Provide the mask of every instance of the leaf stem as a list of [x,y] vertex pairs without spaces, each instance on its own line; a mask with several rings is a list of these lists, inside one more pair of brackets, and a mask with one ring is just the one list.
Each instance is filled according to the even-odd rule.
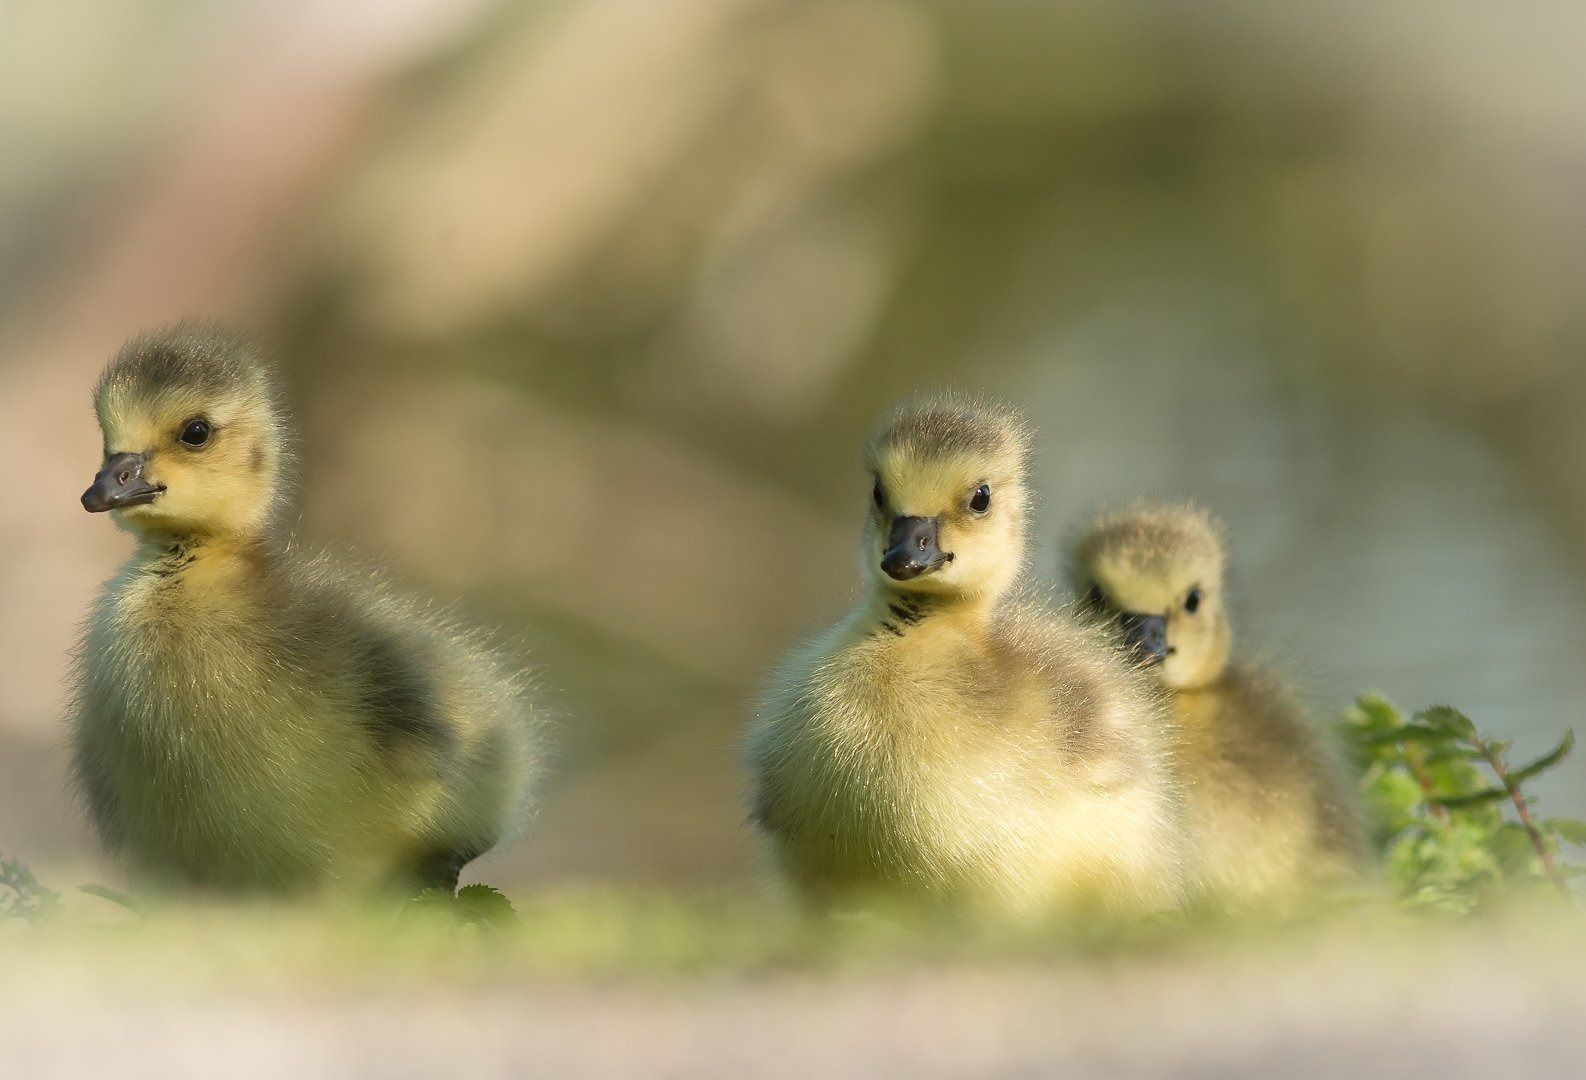
[[1440,823],[1446,823],[1449,813],[1436,798],[1432,780],[1420,758],[1417,747],[1407,744],[1404,748],[1404,758],[1411,774],[1421,788],[1427,805],[1430,809],[1433,817]]
[[1482,755],[1507,792],[1516,809],[1518,819],[1536,851],[1544,871],[1566,901],[1572,904],[1574,899],[1571,889],[1559,870],[1543,836],[1531,816],[1527,802],[1517,783],[1513,781],[1500,755],[1493,750],[1486,741],[1478,736],[1468,739]]

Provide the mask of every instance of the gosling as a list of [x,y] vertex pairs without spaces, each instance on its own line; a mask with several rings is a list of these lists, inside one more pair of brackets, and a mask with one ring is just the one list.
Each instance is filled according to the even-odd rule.
[[99,836],[146,888],[240,895],[369,898],[456,886],[461,867],[513,834],[527,817],[540,765],[538,711],[524,677],[481,643],[368,575],[298,550],[285,536],[291,437],[274,373],[253,349],[216,327],[189,322],[130,340],[109,363],[94,392],[103,441],[103,465],[81,502],[136,537],[135,552],[96,600],[77,657],[72,728],[76,779]]
[[1154,673],[1169,692],[1191,826],[1204,891],[1200,900],[1228,910],[1285,910],[1356,874],[1363,851],[1359,817],[1335,749],[1307,721],[1291,689],[1270,671],[1230,663],[1231,635],[1225,597],[1226,544],[1222,525],[1196,506],[1139,504],[1101,517],[1075,539],[1071,549],[1071,583],[1090,609],[1119,630],[1121,647]]
[[860,553],[869,589],[846,619],[786,659],[748,733],[752,818],[795,895],[815,910],[918,909],[1018,920],[1088,913],[1128,916],[1172,909],[1182,900],[1186,878],[1180,804],[1156,691],[1098,634],[1032,598],[1014,598],[1024,561],[1029,433],[1020,419],[1004,408],[947,400],[903,407],[878,427],[867,448],[872,492]]

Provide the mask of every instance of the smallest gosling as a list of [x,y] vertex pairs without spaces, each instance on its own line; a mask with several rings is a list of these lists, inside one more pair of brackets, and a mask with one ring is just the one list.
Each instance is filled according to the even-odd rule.
[[1197,851],[1205,900],[1230,910],[1285,910],[1330,884],[1346,881],[1359,872],[1363,850],[1360,817],[1335,747],[1309,724],[1291,689],[1278,676],[1257,666],[1231,663],[1231,634],[1224,579],[1227,556],[1224,528],[1196,506],[1138,504],[1100,517],[1071,544],[1071,583],[1088,608],[1122,630],[1122,645],[1155,673],[1169,693],[1179,741],[1178,763],[1186,790],[1189,827]]

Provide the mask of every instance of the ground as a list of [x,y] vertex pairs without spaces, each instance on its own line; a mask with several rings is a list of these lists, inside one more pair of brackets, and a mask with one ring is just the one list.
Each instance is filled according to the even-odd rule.
[[12,1076],[280,1077],[419,1076],[678,1077],[1348,1077],[1586,1076],[1585,921],[1556,909],[1449,924],[1388,915],[1333,917],[1298,927],[1151,927],[1120,931],[967,938],[962,932],[910,931],[885,923],[812,928],[758,904],[736,901],[570,894],[520,904],[523,923],[503,932],[460,932],[430,924],[329,920],[274,913],[168,912],[141,925],[76,923],[7,931],[0,987],[9,1003],[0,1022],[0,1051]]

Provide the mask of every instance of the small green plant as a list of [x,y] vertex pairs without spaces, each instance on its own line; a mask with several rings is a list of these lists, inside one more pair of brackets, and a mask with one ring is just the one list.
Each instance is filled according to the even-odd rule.
[[40,884],[29,868],[17,858],[0,855],[0,920],[19,919],[29,922],[36,922],[52,915],[59,902],[59,894]]
[[441,888],[430,888],[419,893],[411,903],[413,910],[429,915],[449,916],[460,926],[478,929],[505,929],[518,922],[515,910],[505,895],[491,886],[476,883],[463,887],[456,892]]
[[1549,752],[1517,768],[1507,762],[1510,743],[1484,737],[1464,714],[1448,706],[1429,707],[1406,720],[1397,708],[1378,696],[1365,696],[1346,714],[1345,722],[1362,774],[1363,791],[1374,815],[1377,841],[1388,883],[1401,900],[1413,906],[1460,912],[1472,911],[1504,896],[1545,887],[1572,900],[1571,879],[1586,874],[1586,868],[1565,862],[1562,854],[1572,845],[1586,845],[1586,822],[1536,816],[1536,798],[1525,790],[1526,783],[1565,760],[1574,746],[1572,730]]

